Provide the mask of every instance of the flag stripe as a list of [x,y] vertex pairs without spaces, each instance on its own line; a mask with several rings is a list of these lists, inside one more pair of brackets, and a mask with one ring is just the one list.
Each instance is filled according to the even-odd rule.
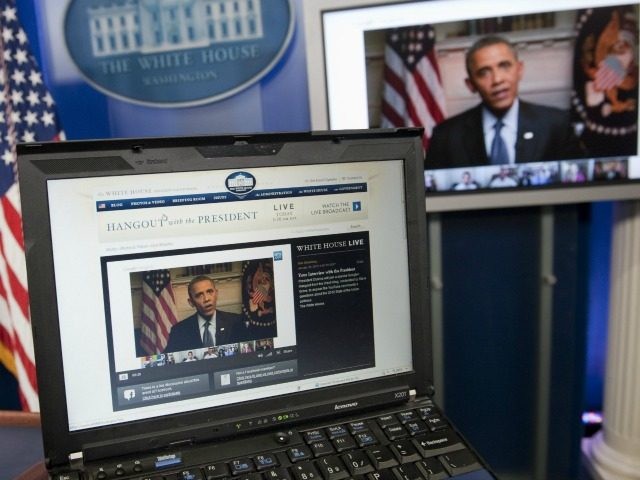
[[430,25],[391,29],[387,35],[387,43],[385,47],[385,63],[383,77],[384,82],[381,125],[386,127],[421,126],[425,128],[423,144],[426,149],[434,126],[446,117],[445,97],[434,48],[434,31]]
[[170,273],[168,270],[158,270],[143,273],[142,289],[141,324],[140,347],[149,355],[162,353],[166,346],[171,328],[177,321],[177,313]]
[[17,208],[10,202],[9,192],[0,200],[2,206],[4,219],[6,222],[9,229],[21,250],[24,250],[24,244],[21,223],[22,221],[21,216]]
[[[401,99],[404,107],[404,111],[403,124],[394,126],[421,126],[420,119],[416,111],[415,105],[411,97],[410,93],[415,92],[416,88],[411,75],[407,75],[404,71],[402,76],[397,75],[395,71],[388,69],[385,73],[385,78]],[[399,77],[404,77],[402,81]]]
[[[29,315],[28,306],[28,295],[27,290],[14,271],[10,264],[6,264],[6,274],[8,278],[8,283],[11,295],[9,298],[14,302],[21,312],[23,317],[27,319]],[[0,253],[5,256],[5,250],[4,245],[0,245]],[[6,236],[3,236],[2,242],[3,244]]]

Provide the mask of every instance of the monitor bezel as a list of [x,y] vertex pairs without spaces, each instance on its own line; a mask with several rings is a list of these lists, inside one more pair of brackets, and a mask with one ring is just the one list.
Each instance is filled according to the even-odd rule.
[[[478,191],[468,192],[440,191],[435,193],[425,192],[425,212],[430,213],[454,211],[537,206],[623,200],[640,198],[640,179],[610,182],[591,182],[579,184],[567,184],[539,187],[522,187],[495,189],[484,188]],[[453,2],[463,3],[467,0],[319,0],[305,7],[304,16],[310,112],[312,128],[365,128],[366,125],[355,124],[346,126],[343,122],[337,126],[331,122],[331,111],[328,87],[332,59],[325,48],[327,37],[324,20],[326,14],[348,13],[354,10],[371,11],[395,5],[428,3],[442,5]],[[562,0],[554,10],[574,10],[584,7],[606,6],[613,3],[608,0]],[[549,11],[548,7],[537,5],[520,6],[510,1],[502,0],[495,0],[496,8],[500,6],[509,10],[518,9],[531,13]],[[393,22],[400,22],[398,26],[410,25],[411,22],[393,17]],[[380,29],[377,23],[372,28],[361,27],[363,31]],[[342,48],[348,48],[349,43],[341,42]],[[459,11],[459,6],[449,8]],[[487,13],[486,18],[495,16]],[[614,2],[622,5],[626,2]],[[637,161],[639,157],[630,157]]]

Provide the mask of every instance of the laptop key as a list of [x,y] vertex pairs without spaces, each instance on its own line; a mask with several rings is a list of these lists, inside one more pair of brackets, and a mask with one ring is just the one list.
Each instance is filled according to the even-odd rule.
[[418,414],[414,411],[404,411],[406,412],[402,412],[398,413],[398,417],[403,424],[404,424],[410,421],[414,421],[418,419]]
[[417,411],[420,418],[424,420],[427,417],[439,413],[436,407],[434,406],[428,406],[426,407],[419,407]]
[[329,439],[333,440],[339,437],[347,436],[349,433],[347,429],[342,425],[337,425],[333,426],[327,427],[326,431],[329,437]]
[[362,432],[369,431],[369,427],[366,421],[355,421],[357,422],[353,422],[349,423],[349,427],[350,433],[354,435]]
[[345,437],[340,437],[333,440],[333,444],[337,452],[341,452],[353,449],[357,447],[355,441],[352,437],[349,436]]
[[381,471],[377,471],[367,474],[367,477],[366,475],[367,480],[398,480],[392,470],[379,470]]
[[342,462],[337,456],[329,456],[316,461],[316,466],[324,480],[342,480],[350,476],[349,475]]
[[405,438],[409,436],[409,434],[403,425],[398,424],[387,427],[385,430],[385,433],[388,439],[393,441],[398,439]]
[[371,448],[366,451],[373,464],[374,468],[377,470],[381,470],[389,468],[398,465],[398,463],[394,456],[387,446],[381,446],[379,447]]
[[274,454],[262,454],[254,457],[254,462],[256,466],[258,471],[259,471],[275,467],[279,465],[279,462],[277,458]]
[[277,468],[264,472],[263,474],[266,480],[291,480],[291,476],[286,468],[282,467]]
[[431,431],[434,431],[448,428],[448,425],[444,419],[439,415],[431,415],[433,416],[425,417],[425,421]]
[[407,464],[396,467],[393,469],[401,480],[424,480],[422,472],[413,464]]
[[203,467],[204,472],[206,480],[215,480],[229,476],[230,472],[229,468],[226,463],[216,463],[218,464],[213,464]]
[[462,440],[450,429],[438,431],[416,437],[415,440],[419,451],[423,457],[429,457],[445,453],[463,448]]
[[355,451],[346,454],[342,456],[342,458],[352,475],[361,475],[369,473],[375,470],[369,458],[364,451]]
[[473,454],[467,449],[463,449],[454,452],[448,453],[439,457],[441,462],[442,462],[449,473],[453,476],[473,471],[482,468]]
[[317,471],[311,462],[304,462],[292,466],[291,469],[293,476],[297,480],[321,480],[320,474]]
[[394,425],[398,423],[398,420],[396,416],[392,414],[387,415],[381,416],[377,418],[377,422],[380,427],[380,428],[384,429],[390,425]]
[[355,435],[354,438],[359,447],[361,448],[370,446],[378,444],[377,438],[370,432],[363,432]]
[[312,458],[312,454],[310,450],[305,446],[299,447],[292,447],[287,450],[287,454],[292,463],[296,463],[301,461],[308,460]]
[[399,462],[402,463],[414,462],[420,460],[422,457],[414,445],[410,440],[401,440],[391,444],[391,449],[396,456]]
[[309,446],[312,452],[315,457],[319,457],[335,453],[335,451],[331,443],[325,440],[326,441],[319,441],[315,443],[310,444]]
[[235,476],[245,474],[251,472],[255,470],[254,464],[250,458],[245,458],[241,459],[237,459],[229,462],[230,472]]
[[326,440],[326,436],[322,430],[313,430],[305,432],[304,431],[303,437],[305,441],[305,443],[309,444],[321,441]]
[[184,470],[170,477],[164,477],[171,480],[204,480],[204,477],[200,469],[190,469],[188,470]]
[[432,457],[418,462],[416,464],[419,470],[421,470],[425,478],[429,480],[439,480],[449,478],[449,476],[445,470],[444,466],[440,462],[436,457]]
[[414,436],[419,434],[426,433],[429,429],[426,424],[426,423],[420,420],[415,421],[407,422],[407,424],[405,425],[411,436]]

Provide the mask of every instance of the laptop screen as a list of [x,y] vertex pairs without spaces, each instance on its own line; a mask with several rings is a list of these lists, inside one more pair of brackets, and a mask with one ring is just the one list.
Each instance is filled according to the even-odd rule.
[[407,372],[413,370],[404,160],[366,161],[279,166],[48,179],[47,191],[68,423],[71,432],[317,389]]

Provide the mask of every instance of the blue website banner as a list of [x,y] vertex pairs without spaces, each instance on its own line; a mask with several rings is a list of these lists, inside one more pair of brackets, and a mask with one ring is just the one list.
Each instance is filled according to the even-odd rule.
[[245,195],[239,196],[229,192],[203,193],[184,195],[174,195],[154,197],[147,197],[99,201],[95,203],[97,211],[109,211],[178,206],[213,203],[232,202],[244,200],[253,200],[328,195],[367,192],[367,183],[353,183],[351,184],[323,185],[287,188],[255,190]]

